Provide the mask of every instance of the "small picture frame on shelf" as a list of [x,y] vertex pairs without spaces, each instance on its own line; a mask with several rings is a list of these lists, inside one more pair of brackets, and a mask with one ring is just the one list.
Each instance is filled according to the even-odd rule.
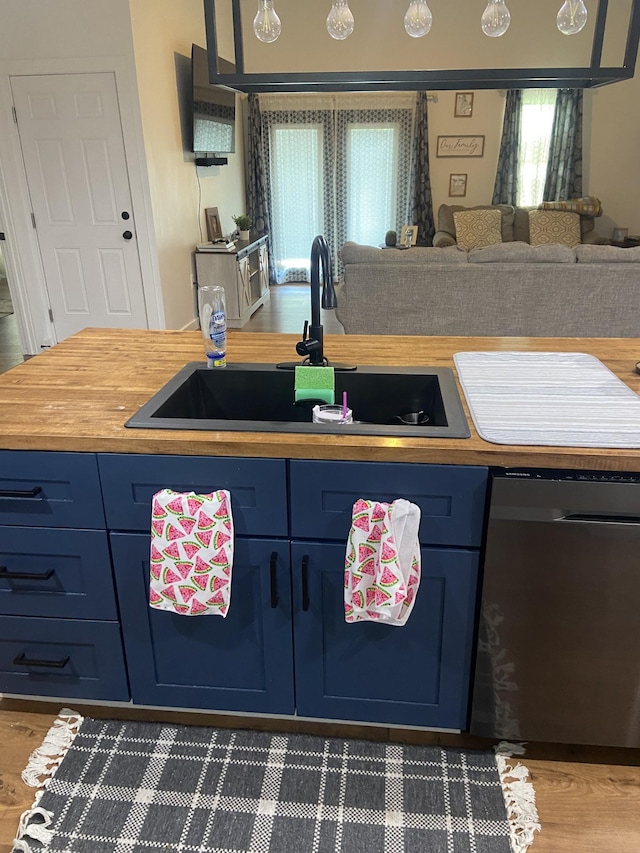
[[449,181],[449,197],[465,197],[467,188],[467,173],[451,173]]
[[418,225],[406,225],[402,227],[399,235],[398,244],[402,246],[408,247],[416,245],[418,229]]
[[205,209],[205,213],[207,232],[209,241],[212,242],[222,239],[223,235],[217,207]]
[[454,117],[472,117],[473,111],[474,92],[456,92],[455,97]]

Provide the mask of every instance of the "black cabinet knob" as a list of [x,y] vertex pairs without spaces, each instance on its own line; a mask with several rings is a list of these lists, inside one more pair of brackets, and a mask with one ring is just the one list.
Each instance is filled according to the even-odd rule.
[[133,235],[131,231],[127,230],[125,231],[124,231],[122,235],[124,239],[129,240],[131,240]]
[[130,215],[128,211],[123,211],[121,214],[122,219],[124,220],[128,220],[130,217]]

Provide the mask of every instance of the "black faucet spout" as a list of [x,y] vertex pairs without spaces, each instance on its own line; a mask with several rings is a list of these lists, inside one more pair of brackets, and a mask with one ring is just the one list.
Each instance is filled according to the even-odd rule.
[[[327,242],[324,236],[320,235],[314,238],[311,249],[310,266],[310,274],[311,322],[308,330],[310,338],[306,338],[306,328],[303,340],[296,347],[296,351],[301,355],[307,355],[310,365],[319,366],[325,364],[323,349],[323,327],[321,323],[321,304],[324,309],[332,309],[336,308],[337,303],[331,267],[330,255]],[[322,297],[320,291],[320,271],[322,267]]]

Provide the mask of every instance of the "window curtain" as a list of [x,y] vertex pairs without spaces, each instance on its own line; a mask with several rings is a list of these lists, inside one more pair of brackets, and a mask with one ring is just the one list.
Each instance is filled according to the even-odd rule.
[[411,93],[365,93],[331,94],[318,93],[310,95],[284,94],[258,95],[260,128],[250,125],[264,180],[272,259],[271,267],[274,282],[308,281],[310,248],[314,237],[323,233],[329,244],[335,276],[339,279],[343,273],[337,250],[348,240],[377,245],[382,243],[387,230],[400,228],[411,221],[411,171],[414,141],[415,96]]
[[516,205],[517,201],[518,170],[522,106],[522,90],[507,90],[502,135],[492,201],[492,205],[503,204]]
[[418,91],[416,99],[415,132],[415,140],[412,169],[412,180],[413,214],[411,218],[411,224],[418,225],[417,244],[421,246],[431,246],[435,230],[429,166],[427,95],[426,91]]
[[[265,179],[266,167],[262,137],[262,123],[258,96],[252,93],[248,97],[248,140],[247,163],[247,211],[252,220],[254,229],[262,233],[271,233],[271,228],[268,199]],[[268,240],[267,247],[269,259],[270,278],[273,278],[271,271],[273,267],[273,260],[271,244]]]
[[559,89],[557,95],[551,137],[547,173],[543,196],[544,200],[564,200],[582,197],[582,141],[583,93],[582,89]]

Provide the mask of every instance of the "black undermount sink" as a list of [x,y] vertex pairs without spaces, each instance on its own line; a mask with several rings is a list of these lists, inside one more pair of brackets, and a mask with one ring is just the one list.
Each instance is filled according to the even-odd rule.
[[124,426],[131,428],[191,429],[199,430],[345,434],[410,437],[468,438],[470,433],[453,374],[448,367],[391,367],[363,366],[355,371],[335,372],[335,400],[340,403],[346,390],[348,403],[353,412],[354,423],[346,425],[312,424],[312,403],[294,404],[294,372],[263,364],[230,364],[221,369],[209,369],[201,361],[188,364],[130,418]]

